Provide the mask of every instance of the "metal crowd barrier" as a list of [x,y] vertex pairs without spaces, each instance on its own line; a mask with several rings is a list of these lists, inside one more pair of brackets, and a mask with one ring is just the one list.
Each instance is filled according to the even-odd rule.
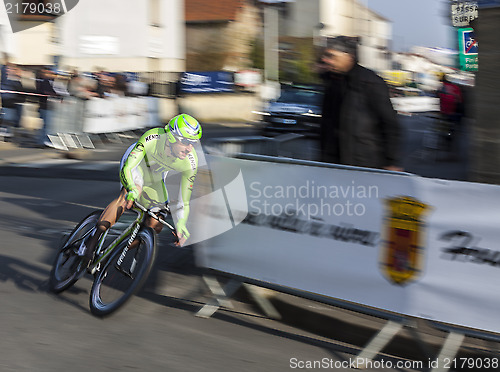
[[230,137],[226,137],[207,140],[204,143],[208,151],[218,152],[229,156],[233,156],[239,154],[244,154],[261,155],[266,156],[314,161],[318,161],[320,157],[319,143],[317,139],[308,137],[302,134],[288,133],[274,137],[256,136]]
[[160,123],[158,99],[153,97],[127,97],[97,98],[89,100],[84,100],[74,97],[65,97],[63,100],[50,100],[50,124],[48,130],[49,139],[56,148],[64,150],[71,148],[94,148],[94,142],[121,142],[120,137],[129,138],[131,133],[137,130],[142,131],[146,128],[158,126]]

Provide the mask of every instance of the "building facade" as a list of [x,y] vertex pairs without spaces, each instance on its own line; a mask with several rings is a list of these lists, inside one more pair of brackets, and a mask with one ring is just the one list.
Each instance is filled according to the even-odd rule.
[[[263,32],[263,16],[265,7],[274,6],[255,0],[87,0],[81,1],[65,15],[20,32],[12,33],[4,6],[0,8],[0,49],[11,56],[11,61],[24,65],[56,65],[61,69],[68,70],[93,71],[97,69],[113,71],[160,72],[179,72],[187,70],[238,70],[252,65],[249,56],[253,43]],[[391,39],[391,22],[365,7],[361,0],[295,0],[279,5],[278,36],[302,39],[311,39],[311,43],[320,46],[325,37],[344,35],[360,37],[360,63],[377,71],[389,68],[388,51]],[[35,25],[36,21],[25,19],[21,23]]]
[[[0,9],[0,16],[2,41],[1,45],[2,51],[8,53],[12,61],[24,65],[50,65],[57,64],[60,69],[77,69],[81,71],[93,71],[97,68],[112,71],[133,71],[140,72],[163,71],[185,71],[185,41],[184,0],[146,0],[142,1],[130,0],[82,0],[66,14],[21,32],[12,33],[4,6]],[[24,20],[20,22],[35,22],[30,20]]]
[[370,9],[358,0],[296,0],[286,4],[280,20],[284,24],[280,28],[280,33],[295,37],[312,37],[316,45],[321,45],[324,38],[342,35],[360,37],[359,55],[361,64],[369,68],[379,71],[390,67],[390,56],[389,51],[392,38],[392,25],[390,21]]
[[186,66],[189,71],[223,70],[236,71],[250,66],[251,62],[249,58],[252,43],[257,35],[261,32],[261,23],[259,10],[254,1],[242,0],[185,0],[186,40]]

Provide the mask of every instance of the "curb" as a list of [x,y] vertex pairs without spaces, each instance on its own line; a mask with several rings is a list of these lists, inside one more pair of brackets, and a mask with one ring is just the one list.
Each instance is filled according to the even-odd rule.
[[[30,155],[24,155],[12,157],[8,157],[5,159],[0,159],[0,165],[4,165],[9,164],[13,166],[17,164],[28,163],[33,161],[40,160],[40,154],[32,154]],[[44,154],[44,158],[49,159],[55,159],[60,158],[62,157],[58,154],[52,153],[46,153],[48,154]]]

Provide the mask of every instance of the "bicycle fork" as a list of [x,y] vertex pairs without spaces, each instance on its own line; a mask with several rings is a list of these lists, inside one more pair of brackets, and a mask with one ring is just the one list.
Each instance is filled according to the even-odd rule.
[[115,266],[117,270],[133,279],[132,275],[135,268],[137,261],[135,257],[135,255],[133,259],[129,270],[128,271],[122,268],[122,264],[124,259],[137,235],[140,228],[140,224],[137,224],[132,233],[126,246],[123,250],[117,262],[116,266]]

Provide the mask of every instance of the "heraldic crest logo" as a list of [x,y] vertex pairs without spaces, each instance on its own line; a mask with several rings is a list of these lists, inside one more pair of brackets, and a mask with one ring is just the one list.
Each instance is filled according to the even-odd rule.
[[384,220],[383,232],[384,236],[382,243],[380,265],[382,272],[387,279],[391,282],[398,285],[405,285],[412,281],[416,280],[423,270],[425,248],[423,244],[424,240],[425,226],[424,217],[430,208],[425,204],[414,198],[406,196],[400,196],[385,200],[386,212],[386,216]]

